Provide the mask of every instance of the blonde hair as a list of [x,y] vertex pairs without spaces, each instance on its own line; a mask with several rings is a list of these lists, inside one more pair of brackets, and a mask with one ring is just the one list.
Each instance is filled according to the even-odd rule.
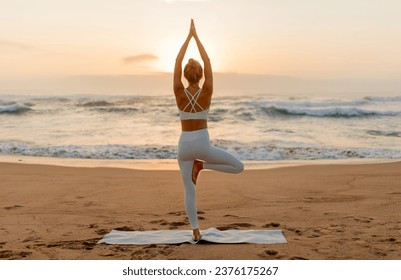
[[184,69],[184,76],[188,81],[190,84],[194,84],[200,81],[200,80],[203,76],[203,69],[201,65],[198,61],[191,58],[190,58]]

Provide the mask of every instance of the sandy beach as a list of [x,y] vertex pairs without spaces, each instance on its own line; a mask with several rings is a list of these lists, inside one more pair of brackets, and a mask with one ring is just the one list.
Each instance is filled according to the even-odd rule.
[[184,209],[183,192],[179,170],[142,170],[115,168],[66,167],[40,164],[0,163],[0,259],[217,259],[377,259],[401,259],[401,162],[379,164],[309,165],[257,170],[247,170],[241,174],[233,175],[214,172],[202,172],[199,178],[197,198],[201,229],[212,227],[223,229],[282,229],[289,244],[271,245],[240,244],[236,245],[196,244],[131,246],[96,244],[98,240],[113,229],[135,230],[190,229]]

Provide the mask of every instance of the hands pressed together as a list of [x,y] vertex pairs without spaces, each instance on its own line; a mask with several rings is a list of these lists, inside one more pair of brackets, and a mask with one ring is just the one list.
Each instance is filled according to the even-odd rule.
[[197,38],[197,34],[195,26],[194,21],[195,20],[191,19],[191,22],[189,34],[188,36],[191,37]]

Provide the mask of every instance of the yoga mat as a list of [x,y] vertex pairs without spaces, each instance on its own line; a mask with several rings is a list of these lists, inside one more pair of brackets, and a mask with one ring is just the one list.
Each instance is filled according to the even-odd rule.
[[194,244],[200,242],[221,243],[242,243],[265,244],[282,244],[287,242],[281,230],[229,230],[221,231],[215,228],[211,228],[201,231],[202,236],[200,241],[196,242],[192,240],[192,230],[167,230],[145,231],[123,231],[113,230],[97,243],[136,245],[157,244],[171,244],[190,243]]

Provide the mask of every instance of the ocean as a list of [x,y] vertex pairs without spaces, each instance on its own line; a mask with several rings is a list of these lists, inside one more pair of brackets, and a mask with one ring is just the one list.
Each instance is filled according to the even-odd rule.
[[[331,97],[314,95],[292,96],[277,95],[227,96],[219,97],[216,93],[211,106],[208,124],[212,144],[227,150],[243,160],[266,161],[340,159],[360,158],[401,159],[401,95],[389,96],[351,96]],[[76,96],[42,96],[2,95],[0,99],[0,155],[20,155],[38,157],[97,159],[175,159],[177,154],[177,145],[180,132],[178,113],[173,96],[118,96],[104,95]]]

